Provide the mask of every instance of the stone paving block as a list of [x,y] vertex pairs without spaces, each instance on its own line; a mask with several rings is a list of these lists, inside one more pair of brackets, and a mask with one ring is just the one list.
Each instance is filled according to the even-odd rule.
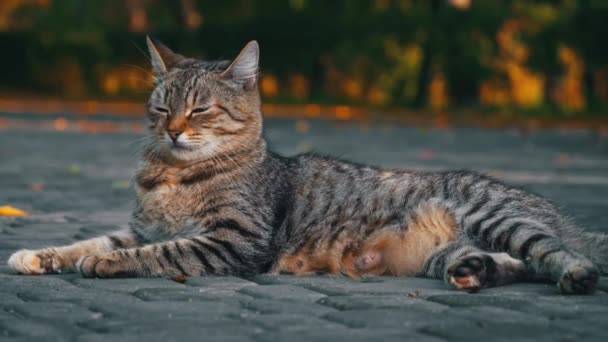
[[16,226],[17,222],[13,222],[10,226],[13,233],[17,235],[26,234],[37,236],[40,234],[51,237],[59,233],[68,234],[78,231],[82,226],[82,224],[75,223],[61,222],[39,222],[29,223],[17,225]]
[[[29,342],[41,340],[40,338],[23,336],[17,337],[11,336],[13,337],[5,337],[6,340],[12,342]],[[44,336],[44,341],[47,342],[64,342],[69,339],[69,338],[58,336]]]
[[[606,328],[606,314],[582,313],[577,317],[574,316],[566,319],[557,318],[553,320],[554,325],[560,327],[560,329],[567,331],[571,334],[575,334],[579,337],[578,340],[605,340]],[[603,339],[599,337],[603,335]]]
[[2,303],[1,305],[0,303],[0,321],[6,320],[10,320],[18,316],[19,315],[15,312],[11,312],[11,308],[14,303],[10,304],[6,303]]
[[28,302],[26,303],[17,304],[6,306],[4,309],[18,317],[22,318],[26,320],[48,322],[52,322],[56,325],[73,326],[86,321],[104,319],[103,314],[93,311],[81,306],[71,303]]
[[553,297],[538,297],[534,299],[534,305],[521,308],[522,311],[539,314],[551,318],[555,318],[576,319],[597,316],[608,317],[608,301],[602,298],[594,296],[588,297],[575,296],[574,298],[570,296],[555,296]]
[[359,295],[357,296],[332,296],[320,299],[318,303],[341,310],[359,310],[380,309],[413,310],[417,310],[439,313],[448,309],[448,306],[418,298],[409,297],[406,295],[381,295],[375,296]]
[[61,223],[68,224],[73,222],[67,217],[67,213],[63,212],[56,211],[49,213],[35,213],[28,216],[22,217],[1,217],[0,221],[9,223],[10,227],[31,227],[37,224],[41,224],[43,225],[53,223]]
[[525,313],[517,310],[507,309],[500,307],[493,306],[489,303],[484,306],[477,306],[468,308],[458,307],[451,308],[444,312],[445,315],[456,315],[460,318],[472,321],[479,322],[483,324],[491,322],[492,323],[505,323],[527,325],[533,325],[539,328],[545,328],[552,325],[552,320],[550,319],[534,313]]
[[47,302],[61,302],[59,301],[87,304],[85,303],[106,302],[117,302],[119,301],[128,303],[138,300],[135,297],[122,295],[119,293],[108,291],[92,291],[79,288],[46,289],[42,287],[38,289],[30,288],[17,291],[19,297],[26,301]]
[[[67,281],[73,277],[77,277],[77,274],[58,276],[21,276],[7,275],[4,279],[0,273],[0,282],[2,282],[3,291],[11,291],[24,301],[37,302],[64,302],[79,303],[85,305],[98,302],[111,303],[128,303],[140,300],[133,296],[101,289],[94,290],[90,290],[79,287]],[[10,282],[3,280],[11,278]]]
[[[7,273],[0,273],[0,283],[3,289],[22,290],[35,288],[44,289],[77,289],[77,287],[68,281],[67,281],[60,276],[51,275],[43,276],[28,276],[11,274]],[[5,271],[9,271],[6,268]]]
[[301,285],[313,290],[330,295],[340,296],[341,295],[406,295],[414,292],[417,296],[424,297],[436,294],[452,294],[457,295],[462,293],[450,289],[441,281],[437,280],[413,278],[394,278],[390,280],[366,281],[351,281],[343,283],[335,283],[329,282],[321,284],[303,284]]
[[[416,310],[414,309],[405,308],[401,309],[383,309],[340,311],[326,314],[323,317],[333,322],[336,322],[352,328],[367,328],[371,329],[396,328],[412,331],[426,326],[428,322],[436,320],[442,316],[437,313],[423,309]],[[450,318],[456,321],[461,320],[458,316]]]
[[147,302],[142,301],[127,303],[122,303],[118,302],[107,305],[102,301],[92,305],[89,309],[94,311],[99,312],[110,317],[129,319],[136,319],[144,317],[147,319],[167,319],[178,320],[199,319],[206,324],[211,324],[215,321],[231,320],[228,316],[236,317],[242,314],[247,314],[249,310],[243,309],[239,301],[226,299],[228,300],[218,301],[183,302],[169,301]]
[[140,316],[142,317],[134,317],[130,320],[102,320],[85,322],[80,326],[95,334],[112,335],[118,333],[128,335],[148,336],[155,334],[160,337],[166,337],[170,338],[177,337],[187,340],[191,340],[195,337],[199,341],[215,341],[215,338],[230,337],[240,337],[244,338],[264,332],[262,328],[247,323],[241,320],[232,320],[225,318],[214,318],[207,316],[194,316],[178,319]]
[[320,330],[327,330],[343,328],[343,325],[320,318],[302,313],[295,313],[283,312],[285,313],[267,314],[251,314],[241,318],[242,320],[259,326],[268,331],[287,331]]
[[215,287],[201,287],[199,288],[154,288],[142,289],[132,292],[134,296],[144,301],[185,301],[189,302],[196,301],[221,300],[239,300],[240,302],[244,302],[252,300],[252,297],[235,291],[231,289],[223,289]]
[[263,285],[265,286],[249,287],[245,287],[238,291],[253,297],[290,300],[305,301],[316,301],[326,296],[324,294],[303,288],[290,285]]
[[336,309],[330,306],[318,303],[327,299],[322,297],[317,303],[304,301],[282,300],[263,298],[255,298],[242,303],[243,307],[256,313],[268,314],[295,313],[304,314],[314,316],[321,316],[328,313],[337,311]]
[[275,275],[273,274],[261,274],[252,277],[251,280],[256,283],[265,285],[272,284],[283,284],[300,286],[298,285],[312,285],[335,284],[347,284],[355,281],[343,276],[326,275],[312,276]]
[[184,284],[186,286],[210,288],[232,290],[237,290],[247,286],[257,286],[258,284],[252,281],[232,276],[209,276],[205,277],[189,277]]
[[608,277],[604,276],[602,277],[600,277],[597,287],[597,289],[602,291],[604,292],[608,292]]
[[[75,212],[67,216],[67,218],[78,222],[82,222],[97,223],[102,222],[106,224],[111,224],[115,226],[126,227],[131,217],[131,212],[127,206],[121,210],[109,210],[100,208],[96,208],[95,210],[83,212]],[[130,193],[129,197],[133,196]]]
[[[7,306],[14,304],[18,304],[23,303],[23,300],[19,298],[17,294],[9,289],[5,289],[1,287],[0,288],[0,308],[4,308]],[[10,291],[8,292],[3,292],[5,291]]]
[[15,337],[29,337],[34,340],[46,339],[48,336],[50,339],[55,338],[66,340],[74,334],[80,332],[80,328],[68,329],[64,326],[58,326],[50,322],[37,322],[16,317],[11,319],[4,319],[0,320],[0,337],[4,335],[7,339]]
[[[0,265],[6,265],[6,262],[12,253],[13,251],[13,249],[3,249],[4,247],[2,243],[0,241]],[[3,271],[2,268],[7,266],[1,266],[0,269],[0,273],[9,273],[9,271]]]
[[501,295],[524,296],[560,296],[559,289],[555,284],[551,283],[517,283],[506,286],[491,288],[486,288],[481,290],[476,294],[489,295]]
[[193,331],[183,330],[178,333],[167,331],[145,332],[129,333],[131,332],[113,333],[83,334],[79,336],[74,340],[77,342],[139,342],[143,341],[150,342],[199,342],[203,341],[226,342],[244,342],[255,341],[253,338],[243,335],[239,330],[237,335],[229,336],[225,334],[217,334],[211,338],[206,332],[202,338],[200,331],[195,330]]
[[366,329],[338,328],[332,328],[330,329],[310,329],[306,330],[267,332],[256,337],[256,341],[270,342],[279,341],[309,341],[364,342],[374,341],[389,342],[417,341],[426,342],[435,342],[446,341],[442,338],[413,331],[409,331],[400,329],[380,329],[376,330]]
[[522,308],[534,306],[534,297],[527,297],[495,295],[488,295],[477,293],[475,294],[447,294],[433,295],[426,298],[427,300],[438,303],[454,307],[469,307],[490,305],[507,309],[521,310]]
[[103,224],[87,223],[89,224],[80,225],[77,231],[72,235],[74,239],[81,240],[89,238],[107,234],[121,229],[121,227],[117,225],[111,224]]
[[76,241],[68,236],[63,235],[59,234],[55,234],[54,238],[50,236],[46,237],[36,238],[37,239],[32,238],[28,239],[26,244],[23,242],[24,238],[18,237],[12,238],[14,237],[7,238],[2,241],[1,248],[8,252],[5,260],[2,260],[4,265],[12,253],[22,249],[28,249],[32,250],[41,249],[54,246],[60,246],[72,244]]
[[536,341],[544,340],[547,341],[578,341],[581,335],[566,329],[562,330],[555,326],[551,327],[539,327],[533,324],[522,324],[521,322],[513,323],[487,322],[447,319],[437,319],[431,324],[420,329],[419,332],[445,339],[451,341]]
[[141,289],[164,288],[169,288],[184,289],[186,286],[180,283],[164,278],[143,278],[103,279],[78,278],[73,281],[75,285],[84,289],[95,289],[130,293]]

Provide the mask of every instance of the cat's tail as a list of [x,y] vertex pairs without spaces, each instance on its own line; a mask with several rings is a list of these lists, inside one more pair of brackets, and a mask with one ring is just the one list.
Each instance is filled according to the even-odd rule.
[[598,266],[603,274],[608,274],[608,234],[597,232],[581,232],[566,238],[567,245],[572,247],[587,257]]

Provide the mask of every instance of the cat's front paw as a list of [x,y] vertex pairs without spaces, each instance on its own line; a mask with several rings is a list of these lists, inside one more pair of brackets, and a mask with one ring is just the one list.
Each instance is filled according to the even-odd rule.
[[124,277],[128,275],[121,271],[121,263],[115,255],[111,253],[105,253],[103,254],[95,254],[83,257],[81,257],[77,263],[77,267],[80,271],[83,277],[92,278],[103,278]]
[[12,254],[8,260],[7,264],[11,270],[16,273],[32,275],[38,275],[46,273],[44,268],[42,268],[42,261],[40,257],[39,258],[36,251],[23,249],[16,252]]
[[61,273],[64,269],[66,267],[65,262],[61,256],[51,251],[41,250],[31,250],[23,249],[12,254],[7,263],[10,269],[17,273],[29,275],[39,275],[53,273]]

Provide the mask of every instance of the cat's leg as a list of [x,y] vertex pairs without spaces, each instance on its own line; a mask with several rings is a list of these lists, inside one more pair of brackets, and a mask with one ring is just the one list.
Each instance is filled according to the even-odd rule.
[[257,273],[264,262],[264,258],[260,254],[268,248],[264,248],[256,241],[239,241],[237,234],[207,234],[191,238],[185,238],[147,245],[139,247],[89,255],[81,259],[78,264],[78,268],[84,277],[110,278],[125,277],[164,277],[175,278],[181,276],[236,274],[250,274]]
[[530,231],[523,231],[512,235],[506,248],[509,254],[518,256],[525,260],[528,269],[534,278],[544,280],[551,280],[556,282],[561,292],[565,294],[587,294],[593,292],[599,279],[599,270],[588,258],[568,248],[561,239],[548,232]]
[[76,271],[76,263],[80,258],[90,254],[106,252],[122,248],[129,248],[137,245],[137,240],[130,232],[125,230],[112,233],[106,236],[97,237],[92,239],[77,242],[73,244],[65,246],[44,248],[39,250],[33,250],[23,249],[18,251],[11,255],[7,263],[12,270],[18,273],[32,275],[37,275],[53,273],[67,273]]
[[555,281],[562,292],[568,294],[583,294],[593,292],[599,277],[598,269],[589,259],[582,255],[569,249],[554,231],[541,222],[528,219],[512,218],[508,217],[485,219],[483,215],[476,222],[466,227],[468,235],[494,251],[507,253],[511,256],[525,261],[528,271],[532,278]]
[[444,279],[449,284],[458,289],[475,292],[482,288],[498,286],[520,281],[526,278],[527,271],[523,261],[513,258],[505,253],[489,253],[483,251],[466,241],[453,241],[436,250],[425,262],[422,273],[425,277]]

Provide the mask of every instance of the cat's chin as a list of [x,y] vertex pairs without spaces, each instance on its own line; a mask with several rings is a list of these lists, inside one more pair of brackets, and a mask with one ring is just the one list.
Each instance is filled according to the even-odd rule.
[[200,146],[198,145],[173,145],[168,147],[168,151],[171,156],[176,159],[184,161],[192,161],[206,159],[210,158],[210,156],[214,155],[213,146],[208,146],[211,144],[204,144]]
[[194,160],[203,158],[203,154],[199,151],[195,149],[193,149],[189,147],[172,147],[168,150],[172,157],[173,157],[180,160]]

